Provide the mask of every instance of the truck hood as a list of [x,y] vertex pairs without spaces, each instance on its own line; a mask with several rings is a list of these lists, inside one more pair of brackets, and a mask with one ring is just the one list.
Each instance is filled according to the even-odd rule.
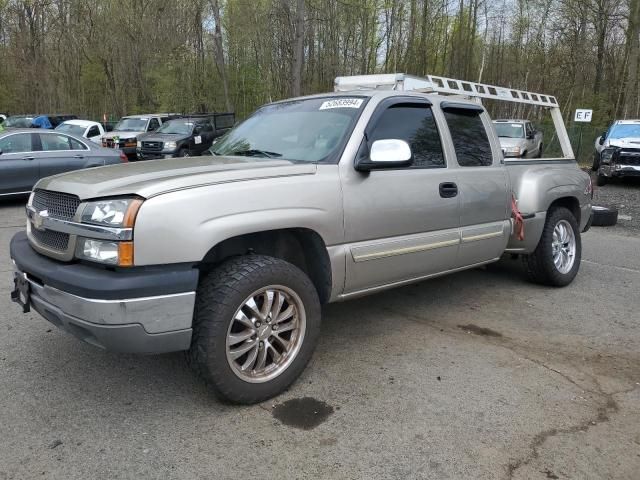
[[640,148],[640,137],[625,137],[627,138],[611,139],[605,141],[605,146],[617,147]]
[[315,174],[317,165],[309,163],[294,163],[286,160],[231,157],[204,156],[130,163],[73,171],[42,179],[33,187],[77,195],[82,200],[94,198],[124,195],[137,195],[147,198],[171,191],[223,183],[289,176]]
[[106,133],[102,136],[105,138],[112,138],[116,136],[120,138],[118,139],[135,138],[145,132],[139,131],[118,131],[114,130]]
[[500,137],[499,140],[500,144],[502,148],[515,147],[523,147],[525,144],[525,139],[521,138],[516,138]]

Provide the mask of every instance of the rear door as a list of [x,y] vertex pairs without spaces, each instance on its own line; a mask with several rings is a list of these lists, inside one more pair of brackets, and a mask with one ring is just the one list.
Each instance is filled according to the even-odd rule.
[[0,139],[0,188],[0,195],[22,192],[29,192],[32,188],[39,178],[38,170],[39,166],[34,151],[37,143],[34,141],[35,133],[16,133],[6,135]]
[[371,118],[358,155],[368,155],[371,144],[376,140],[399,139],[407,141],[412,149],[414,164],[409,168],[377,170],[366,173],[357,172],[352,165],[341,165],[344,201],[344,224],[348,251],[345,293],[351,293],[426,276],[450,269],[455,265],[459,243],[459,210],[457,193],[442,191],[442,186],[455,186],[455,172],[448,168],[439,133],[430,102],[418,97],[393,97],[382,101]]
[[38,135],[41,147],[41,151],[37,153],[40,166],[40,177],[45,177],[72,170],[84,168],[87,164],[87,155],[89,152],[88,146],[72,137],[58,132],[39,132]]
[[460,202],[460,216],[461,242],[457,264],[459,268],[493,260],[501,256],[508,240],[510,229],[508,179],[502,160],[499,143],[495,137],[487,133],[492,128],[490,119],[481,106],[451,102],[442,102],[441,105],[454,148],[458,167],[456,171]]

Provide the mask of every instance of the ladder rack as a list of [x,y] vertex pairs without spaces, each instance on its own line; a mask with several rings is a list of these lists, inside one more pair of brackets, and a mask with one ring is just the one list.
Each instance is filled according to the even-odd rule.
[[380,74],[336,77],[333,89],[337,92],[364,90],[382,90],[411,91],[449,95],[460,95],[480,102],[484,99],[512,102],[543,107],[549,110],[553,121],[563,154],[563,159],[574,159],[574,155],[562,117],[559,105],[554,96],[521,90],[432,75],[421,77],[397,73],[393,74]]

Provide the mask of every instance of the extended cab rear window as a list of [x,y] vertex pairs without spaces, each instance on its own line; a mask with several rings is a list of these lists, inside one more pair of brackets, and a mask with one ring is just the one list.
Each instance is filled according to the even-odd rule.
[[458,163],[462,167],[492,166],[493,158],[491,148],[485,127],[480,116],[480,110],[465,109],[445,108],[444,113],[452,139]]

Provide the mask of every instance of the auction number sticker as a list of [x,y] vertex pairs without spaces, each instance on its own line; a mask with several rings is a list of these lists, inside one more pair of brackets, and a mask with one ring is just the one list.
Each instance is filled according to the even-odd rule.
[[319,109],[320,110],[339,108],[353,108],[357,109],[360,108],[364,100],[356,98],[342,98],[340,99],[330,100],[322,103]]

